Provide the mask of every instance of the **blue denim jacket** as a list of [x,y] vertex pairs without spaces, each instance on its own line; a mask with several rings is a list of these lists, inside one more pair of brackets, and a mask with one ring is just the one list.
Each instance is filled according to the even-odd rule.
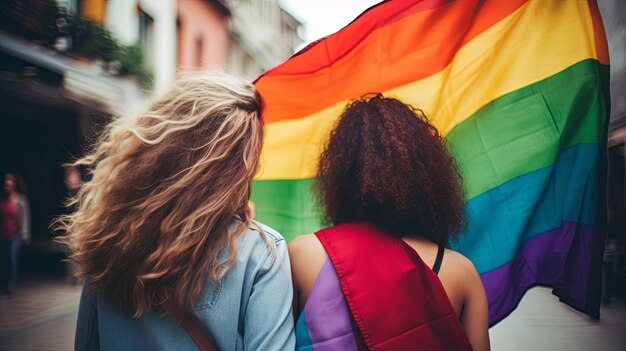
[[[197,301],[196,309],[203,318],[201,324],[205,332],[211,336],[221,351],[230,350],[295,350],[294,323],[292,312],[292,302],[293,292],[289,260],[285,241],[282,236],[272,229],[261,224],[266,236],[275,249],[270,250],[260,231],[253,224],[240,239],[237,254],[237,262],[218,285],[209,278],[201,298]],[[182,327],[178,327],[173,319],[161,316],[157,311],[151,311],[137,320],[105,304],[98,296],[97,292],[89,294],[84,288],[80,303],[75,342],[75,350],[198,350],[195,344]],[[220,255],[220,259],[226,257],[229,252],[226,248]]]

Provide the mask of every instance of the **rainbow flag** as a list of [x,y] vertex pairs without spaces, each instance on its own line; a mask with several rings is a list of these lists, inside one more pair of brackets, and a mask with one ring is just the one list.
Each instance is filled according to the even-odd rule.
[[554,286],[554,293],[571,306],[592,315],[599,316],[601,267],[605,229],[605,147],[609,108],[608,73],[608,49],[596,0],[546,0],[538,1],[516,0],[439,0],[405,1],[387,1],[372,7],[339,32],[315,42],[260,77],[255,83],[265,100],[266,140],[262,155],[262,174],[253,184],[252,199],[257,204],[257,217],[290,238],[321,229],[320,217],[310,187],[320,152],[332,126],[350,99],[378,91],[422,109],[445,137],[465,179],[467,229],[452,247],[473,260],[483,280],[490,304],[490,324],[495,324],[515,308],[526,290],[535,285]]

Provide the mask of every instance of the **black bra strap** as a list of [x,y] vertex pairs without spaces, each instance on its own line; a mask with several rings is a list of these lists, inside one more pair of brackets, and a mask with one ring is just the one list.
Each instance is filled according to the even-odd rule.
[[432,269],[435,274],[439,274],[438,273],[440,269],[444,253],[445,249],[443,245],[439,245],[436,260]]

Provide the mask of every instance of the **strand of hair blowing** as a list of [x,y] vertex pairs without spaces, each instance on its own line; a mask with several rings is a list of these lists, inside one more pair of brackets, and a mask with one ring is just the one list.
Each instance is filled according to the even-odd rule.
[[[154,307],[165,314],[180,319],[199,297],[204,286],[211,278],[218,282],[236,261],[237,240],[250,223],[246,209],[252,178],[256,170],[262,142],[261,99],[253,86],[226,75],[206,75],[195,73],[177,81],[173,88],[137,118],[119,118],[111,124],[91,154],[72,164],[89,166],[92,177],[67,204],[78,207],[75,212],[57,219],[56,227],[66,232],[58,239],[71,249],[71,258],[78,266],[77,276],[86,278],[90,291],[97,290],[105,302],[138,318]],[[218,262],[218,254],[226,247],[230,247],[230,256],[222,262]]]

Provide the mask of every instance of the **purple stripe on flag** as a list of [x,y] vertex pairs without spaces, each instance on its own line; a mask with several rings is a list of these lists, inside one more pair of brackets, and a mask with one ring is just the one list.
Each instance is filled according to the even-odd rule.
[[357,346],[355,341],[349,316],[348,310],[338,277],[331,260],[327,258],[319,272],[308,298],[304,310],[305,321],[310,336],[314,351],[337,350],[357,350]]
[[[572,307],[588,314],[595,318],[599,318],[599,304],[602,287],[602,273],[601,268],[593,268],[594,255],[600,255],[594,259],[600,261],[595,264],[602,265],[604,250],[604,243],[605,235],[600,233],[605,233],[602,229],[596,228],[594,235],[577,235],[573,241],[568,258],[568,263],[565,268],[565,274],[564,281],[554,285],[553,293],[566,303]],[[589,296],[597,293],[597,299]],[[594,306],[596,300],[598,305]],[[579,254],[584,251],[586,254]]]
[[562,222],[561,227],[533,237],[525,242],[512,262],[491,271],[482,274],[481,279],[486,291],[489,304],[489,319],[491,327],[509,314],[518,304],[526,290],[535,285],[547,285],[567,291],[574,300],[578,300],[581,304],[585,302],[589,279],[592,247],[595,232],[593,226],[572,222]]

